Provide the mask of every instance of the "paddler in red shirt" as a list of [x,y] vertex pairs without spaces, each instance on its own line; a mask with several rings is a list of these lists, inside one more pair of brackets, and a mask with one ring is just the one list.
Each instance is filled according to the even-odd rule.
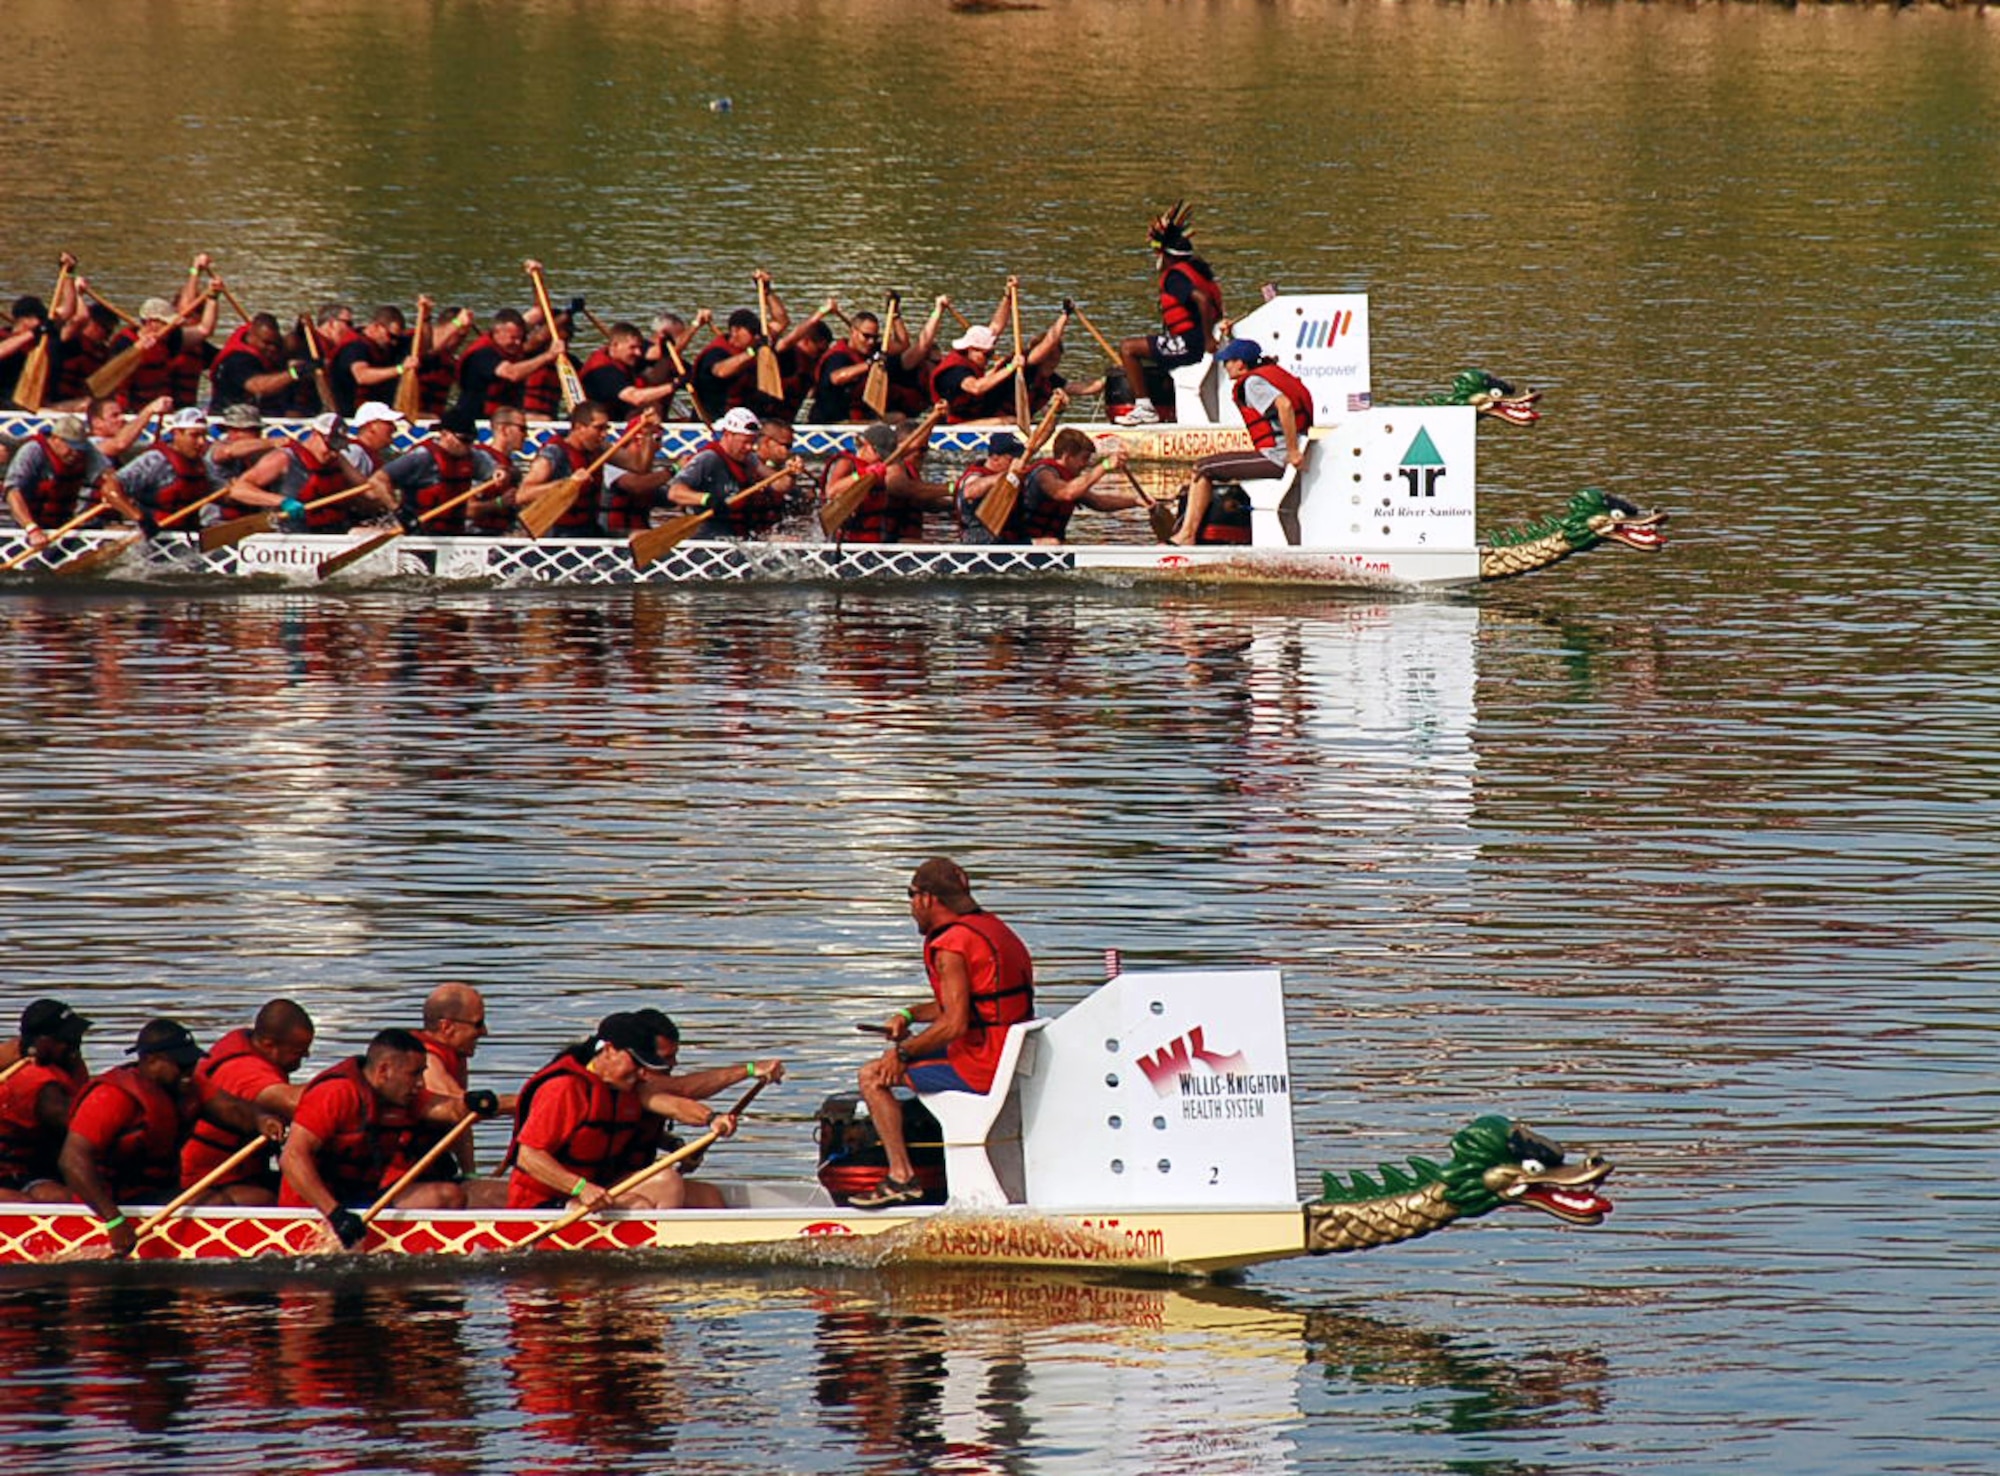
[[136,1230],[119,1208],[121,1202],[165,1203],[179,1185],[182,1144],[198,1118],[276,1140],[285,1133],[283,1120],[224,1090],[198,1085],[192,1074],[204,1051],[183,1025],[170,1018],[155,1018],[144,1027],[128,1052],[137,1060],[96,1077],[77,1099],[59,1161],[60,1172],[74,1199],[88,1206],[101,1219],[115,1255],[126,1256],[136,1243]]
[[[508,1205],[512,1208],[543,1208],[573,1199],[593,1209],[612,1203],[606,1187],[615,1183],[648,1114],[729,1136],[735,1129],[735,1118],[677,1094],[648,1087],[641,1079],[641,1070],[668,1071],[671,1062],[658,1053],[654,1031],[635,1013],[615,1013],[602,1019],[593,1038],[570,1048],[530,1079],[521,1092],[508,1162],[512,1168]],[[615,1202],[622,1208],[681,1208],[686,1202],[686,1187],[678,1170],[669,1168],[627,1192]]]
[[921,1093],[949,1091],[990,1092],[1008,1026],[1033,1017],[1033,963],[1027,947],[1001,919],[979,908],[964,870],[947,857],[930,858],[916,869],[908,888],[910,915],[924,936],[924,962],[933,997],[917,1005],[898,1009],[883,1022],[891,1043],[881,1056],[860,1068],[859,1088],[888,1160],[888,1173],[876,1189],[850,1198],[852,1207],[869,1210],[919,1202],[923,1196],[904,1136],[902,1107],[893,1090],[902,1085]]
[[[317,1076],[301,1096],[281,1160],[281,1205],[308,1205],[322,1213],[344,1247],[352,1250],[367,1234],[357,1209],[368,1208],[412,1166],[422,1151],[416,1147],[419,1123],[452,1125],[469,1113],[484,1117],[497,1110],[497,1100],[491,1092],[473,1091],[462,1097],[435,1097],[422,1088],[428,1056],[419,1038],[405,1029],[389,1028],[376,1033],[363,1056],[351,1057]],[[456,1209],[464,1206],[464,1192],[456,1183],[432,1181],[412,1184],[397,1197],[393,1207],[401,1209]]]
[[[280,998],[266,1002],[249,1027],[240,1027],[222,1036],[193,1070],[197,1089],[219,1089],[250,1103],[289,1124],[304,1088],[290,1080],[310,1052],[316,1031],[309,1014],[294,1001]],[[273,1157],[258,1154],[232,1170],[192,1203],[213,1205],[268,1206],[276,1203],[280,1180]],[[245,1146],[250,1136],[205,1121],[195,1125],[181,1149],[181,1187],[192,1187]]]
[[22,1014],[18,1051],[0,1070],[0,1202],[61,1202],[70,1196],[58,1176],[57,1159],[66,1136],[72,1103],[89,1081],[79,1047],[92,1022],[61,1001],[44,998],[29,1005]]

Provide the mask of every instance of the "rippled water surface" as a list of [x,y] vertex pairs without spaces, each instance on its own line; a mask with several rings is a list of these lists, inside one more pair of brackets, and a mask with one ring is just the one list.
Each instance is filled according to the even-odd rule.
[[[789,290],[985,294],[1016,269],[1039,313],[1072,290],[1126,331],[1142,319],[1144,215],[1186,192],[1229,290],[1263,279],[1371,292],[1378,399],[1432,393],[1469,361],[1546,387],[1542,425],[1482,430],[1482,526],[1520,519],[1593,482],[1674,514],[1665,553],[1603,552],[1469,600],[1392,603],[1055,585],[587,592],[0,589],[0,977],[9,1003],[58,992],[96,1016],[99,1065],[151,1013],[172,1010],[211,1038],[281,991],[309,1004],[327,1063],[453,977],[482,983],[496,1028],[476,1070],[504,1088],[614,1005],[663,1002],[701,1060],[779,1051],[796,1072],[727,1155],[762,1174],[806,1171],[813,1109],[858,1063],[851,1023],[922,986],[900,887],[916,859],[950,851],[1034,944],[1053,1004],[1079,998],[1115,945],[1131,967],[1271,961],[1286,970],[1301,1166],[1347,1169],[1444,1149],[1465,1118],[1499,1109],[1617,1160],[1615,1215],[1591,1232],[1506,1213],[1399,1250],[1260,1268],[1239,1288],[1136,1286],[861,1265],[424,1271],[417,1276],[0,1274],[0,1442],[47,1470],[423,1469],[1138,1471],[1989,1471],[2000,1266],[1995,1256],[1996,725],[1993,354],[2000,47],[1977,15],[1715,9],[1073,3],[976,18],[918,5],[105,4],[87,47],[66,4],[13,0],[21,66],[0,134],[10,172],[0,274],[18,292],[65,243],[121,298],[167,287],[194,247],[226,248],[246,297],[512,300],[525,250],[616,311],[733,303],[761,263]],[[96,67],[129,106],[106,111],[66,79]]]

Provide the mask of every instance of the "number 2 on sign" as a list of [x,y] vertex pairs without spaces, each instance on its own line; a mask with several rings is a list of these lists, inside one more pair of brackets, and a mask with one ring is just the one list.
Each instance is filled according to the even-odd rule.
[[1210,1177],[1209,1181],[1210,1185],[1215,1185],[1219,1184],[1219,1166],[1212,1165],[1210,1171]]

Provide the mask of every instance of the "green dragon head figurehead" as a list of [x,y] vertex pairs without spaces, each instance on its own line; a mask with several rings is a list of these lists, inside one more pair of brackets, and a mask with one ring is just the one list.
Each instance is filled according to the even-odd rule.
[[1451,1158],[1442,1168],[1446,1197],[1467,1217],[1511,1205],[1535,1208],[1574,1224],[1597,1224],[1612,1209],[1610,1201],[1594,1191],[1611,1172],[1611,1165],[1593,1153],[1574,1165],[1566,1164],[1564,1151],[1558,1144],[1522,1124],[1496,1114],[1476,1118],[1453,1137]]

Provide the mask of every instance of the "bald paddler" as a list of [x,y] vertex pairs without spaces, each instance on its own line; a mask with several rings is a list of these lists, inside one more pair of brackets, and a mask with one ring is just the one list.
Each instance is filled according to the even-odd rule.
[[[249,1026],[236,1028],[220,1038],[193,1070],[197,1089],[225,1091],[288,1123],[304,1088],[290,1080],[311,1050],[316,1030],[308,1013],[294,1001],[278,997],[262,1006]],[[225,1174],[194,1203],[266,1207],[276,1202],[279,1183],[275,1162],[263,1155],[256,1155]],[[248,1142],[250,1135],[205,1121],[195,1125],[182,1148],[181,1187],[192,1187],[224,1164]]]

